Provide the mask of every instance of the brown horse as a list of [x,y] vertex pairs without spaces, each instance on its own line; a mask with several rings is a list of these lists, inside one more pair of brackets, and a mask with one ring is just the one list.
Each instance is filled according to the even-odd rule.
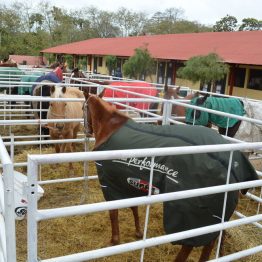
[[[79,119],[83,118],[83,112],[82,110],[83,102],[77,102],[54,101],[50,102],[49,109],[47,115],[47,119]],[[50,132],[50,137],[53,139],[75,139],[80,128],[80,122],[67,122],[63,123],[59,122],[57,123],[48,123],[47,127],[49,128]],[[51,86],[50,91],[51,95],[50,96],[54,98],[56,97],[65,98],[85,98],[82,92],[76,88],[70,87],[63,87],[63,88],[56,86]],[[73,152],[73,143],[64,143],[62,144],[55,144],[56,153]],[[72,164],[70,166],[72,169]]]
[[[177,99],[190,100],[195,97],[198,96],[198,92],[189,94],[187,96],[183,97],[179,95],[180,89],[180,87],[176,87],[178,88],[168,88],[166,92],[164,94],[164,99],[169,99],[167,100],[173,99]],[[185,107],[181,106],[178,106],[174,104],[173,103],[172,110],[171,114],[173,114],[177,116],[185,116]]]
[[[84,92],[86,100],[84,107],[85,128],[87,133],[95,137],[94,151],[143,148],[197,145],[212,144],[223,144],[227,143],[225,139],[213,130],[205,127],[182,125],[162,126],[143,124],[139,124],[117,110],[113,105],[106,102],[102,99],[102,94],[98,96]],[[229,152],[212,153],[159,157],[155,157],[154,164],[154,173],[152,185],[152,194],[165,193],[224,184],[226,180],[229,160]],[[141,158],[130,157],[132,158],[101,161],[96,161],[96,165],[99,179],[104,196],[107,201],[147,195],[149,190],[149,182],[151,161],[147,157]],[[216,224],[221,222],[224,194],[215,194],[215,195],[164,202],[164,227],[167,234],[178,232],[204,226]],[[194,246],[204,246],[199,261],[206,261],[209,257],[219,232],[215,232],[174,242],[173,244],[179,244],[183,246],[174,261],[185,262]],[[233,157],[233,162],[238,168],[231,168],[230,183],[257,179],[257,174],[253,167],[241,152],[235,151]],[[118,218],[118,210],[111,210],[110,215],[112,231],[111,243],[116,245],[120,242]],[[228,192],[225,221],[228,221],[236,208],[239,192]],[[133,207],[136,230],[136,236],[141,237],[142,233],[140,228],[137,207]]]
[[[175,88],[167,87],[167,89],[165,90],[163,98],[169,100],[177,99],[182,100],[190,100],[195,97],[198,96],[198,92],[194,93],[191,93],[184,97],[183,97],[179,95],[180,91],[180,87]],[[171,116],[172,115],[178,117],[185,117],[185,107],[174,104],[172,104]],[[163,115],[163,106],[162,104],[160,114]],[[161,125],[162,123],[162,121],[158,121],[158,124]],[[181,120],[181,122],[186,122],[183,120]]]
[[74,79],[75,78],[86,79],[86,77],[84,73],[76,67],[76,68],[73,69],[71,73],[70,82],[72,84],[78,84],[81,82]]

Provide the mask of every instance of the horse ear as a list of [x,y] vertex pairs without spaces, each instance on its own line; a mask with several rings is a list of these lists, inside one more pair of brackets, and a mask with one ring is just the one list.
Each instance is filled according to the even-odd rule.
[[175,92],[178,96],[180,91],[180,86],[178,86],[175,90]]
[[171,99],[172,97],[177,98],[178,96],[179,91],[177,91],[177,88],[173,88],[169,87],[168,89],[164,91],[164,98],[167,99]]
[[50,92],[51,94],[55,92],[55,86],[50,86]]
[[105,95],[104,94],[106,89],[104,88],[102,92],[97,96],[101,98]]
[[200,97],[199,96],[199,92],[198,91],[194,93],[192,98]]

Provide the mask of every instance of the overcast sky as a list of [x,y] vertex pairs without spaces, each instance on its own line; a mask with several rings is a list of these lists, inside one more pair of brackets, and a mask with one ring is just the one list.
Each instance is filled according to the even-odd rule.
[[[133,11],[142,11],[148,14],[152,14],[159,11],[162,12],[168,8],[180,8],[184,10],[184,18],[193,21],[197,21],[202,24],[211,25],[228,14],[234,16],[238,19],[238,23],[241,23],[242,19],[251,17],[262,21],[262,0],[49,0],[47,1],[56,6],[63,7],[66,9],[77,9],[84,7],[94,6],[101,10],[114,11],[121,7],[124,7]],[[13,0],[0,0],[0,3],[7,4],[13,2]],[[36,0],[31,3],[40,2]],[[22,0],[17,1],[22,2]]]

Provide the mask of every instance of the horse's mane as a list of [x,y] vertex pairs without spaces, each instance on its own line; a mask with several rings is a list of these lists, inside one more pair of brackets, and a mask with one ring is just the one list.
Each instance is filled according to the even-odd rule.
[[116,107],[112,104],[107,102],[95,95],[90,95],[89,99],[88,101],[92,108],[93,112],[95,111],[97,115],[99,112],[103,112],[104,111],[111,115],[115,115],[121,116],[128,120],[131,117],[129,117],[116,109]]

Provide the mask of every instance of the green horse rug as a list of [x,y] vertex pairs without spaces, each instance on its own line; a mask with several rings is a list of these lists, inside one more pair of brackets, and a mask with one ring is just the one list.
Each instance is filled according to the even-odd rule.
[[[156,157],[153,165],[154,175],[153,173],[152,194],[159,194],[220,185],[224,185],[226,182],[229,159],[230,152],[216,152],[213,153],[161,156]],[[153,148],[224,144],[228,143],[225,139],[214,130],[200,126],[175,125],[167,126],[160,126],[144,124],[139,124],[130,119],[119,129],[104,143],[96,148],[97,151],[130,149]],[[119,159],[100,161],[96,162],[99,179],[104,196],[107,201],[143,196],[148,195],[151,163],[151,157],[144,157],[140,158],[132,157],[125,159]],[[221,222],[224,198],[224,193],[178,200],[163,203],[163,221],[165,232],[169,234],[182,231],[215,224]],[[237,151],[233,153],[233,158],[230,176],[230,183],[234,183],[253,180],[257,179],[257,174],[253,167],[246,157],[241,152]],[[218,236],[219,232],[216,232],[208,234],[194,237],[173,243],[178,244],[194,246],[201,246],[206,245]],[[225,221],[229,220],[235,209],[238,201],[239,191],[228,193],[226,208]]]

